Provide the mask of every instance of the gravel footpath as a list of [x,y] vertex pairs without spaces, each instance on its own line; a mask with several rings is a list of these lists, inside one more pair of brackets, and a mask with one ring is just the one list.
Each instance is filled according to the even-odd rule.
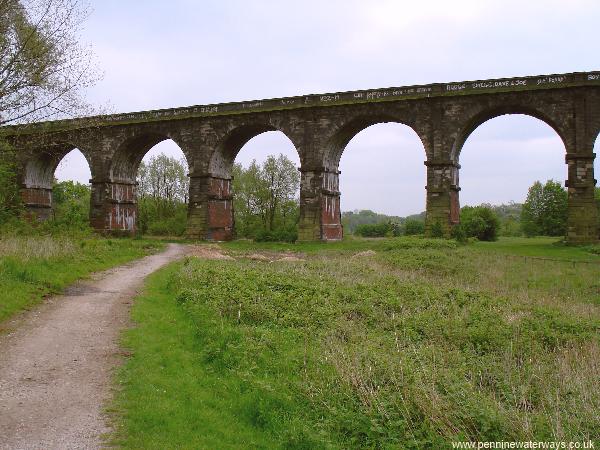
[[94,449],[102,447],[101,435],[110,431],[102,409],[111,396],[111,372],[123,357],[118,342],[119,334],[129,323],[129,311],[132,301],[146,276],[185,254],[187,247],[170,243],[166,251],[96,275],[93,280],[77,283],[61,295],[50,298],[34,310],[7,324],[14,332],[0,336],[0,449]]

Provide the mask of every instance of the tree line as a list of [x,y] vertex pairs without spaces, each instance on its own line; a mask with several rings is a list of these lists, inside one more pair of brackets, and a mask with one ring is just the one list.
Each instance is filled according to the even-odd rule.
[[[566,232],[567,220],[568,195],[566,189],[557,181],[549,180],[543,184],[538,180],[529,188],[526,200],[523,204],[513,203],[498,205],[483,204],[478,206],[465,206],[460,209],[460,224],[453,228],[453,235],[458,239],[476,238],[482,240],[495,240],[499,236],[564,236]],[[347,229],[359,236],[370,237],[392,236],[422,234],[425,228],[425,213],[407,217],[386,216],[369,210],[342,213],[342,220]],[[444,234],[440,224],[433,224],[430,232],[433,236]],[[595,192],[596,203],[600,215],[600,187],[596,187]]]

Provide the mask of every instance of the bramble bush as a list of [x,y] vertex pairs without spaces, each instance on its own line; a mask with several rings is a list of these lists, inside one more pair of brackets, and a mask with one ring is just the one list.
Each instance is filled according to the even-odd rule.
[[498,218],[491,208],[484,206],[470,207],[472,206],[466,206],[461,209],[460,219],[461,223],[456,226],[463,229],[454,231],[454,235],[462,235],[463,231],[466,237],[474,237],[483,241],[496,241],[499,227],[499,222]]

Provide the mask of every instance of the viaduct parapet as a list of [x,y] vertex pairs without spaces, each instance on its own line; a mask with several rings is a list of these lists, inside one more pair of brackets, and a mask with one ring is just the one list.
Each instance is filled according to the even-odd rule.
[[194,239],[231,240],[233,233],[233,208],[231,186],[231,169],[236,156],[244,144],[265,131],[281,131],[290,139],[299,154],[301,177],[299,238],[303,240],[336,240],[342,238],[338,164],[346,145],[361,130],[376,123],[397,122],[411,127],[422,140],[427,171],[426,202],[426,230],[439,222],[447,235],[459,220],[459,164],[461,149],[469,135],[483,122],[503,114],[525,114],[540,119],[552,127],[564,142],[569,204],[567,240],[572,243],[598,242],[599,236],[597,210],[594,199],[594,144],[600,131],[600,71],[422,85],[175,108],[1,127],[0,132],[17,149],[22,197],[29,214],[43,220],[51,214],[53,175],[60,160],[75,147],[87,158],[92,176],[90,224],[100,233],[127,234],[136,232],[136,175],[140,162],[149,149],[163,140],[172,139],[184,153],[190,169],[190,190],[187,234]]

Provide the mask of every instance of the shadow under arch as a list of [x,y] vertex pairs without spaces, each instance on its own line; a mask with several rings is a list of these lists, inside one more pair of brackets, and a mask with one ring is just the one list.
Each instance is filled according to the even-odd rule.
[[555,122],[545,113],[537,109],[522,105],[503,105],[503,106],[486,109],[480,111],[468,119],[465,126],[460,129],[453,144],[450,155],[450,160],[458,161],[460,157],[460,153],[469,136],[482,124],[497,117],[508,115],[525,115],[540,120],[552,128],[560,138],[566,151],[567,147],[567,139],[556,122]]
[[174,142],[179,148],[183,154],[191,172],[192,169],[191,164],[191,159],[183,147],[177,142],[177,138],[170,135],[151,131],[138,134],[123,141],[116,150],[110,165],[109,174],[112,181],[127,183],[135,183],[138,170],[141,163],[145,155],[156,145],[163,141],[170,140]]
[[27,188],[36,188],[51,189],[53,182],[55,173],[58,166],[65,156],[74,150],[79,150],[84,157],[90,170],[92,177],[94,176],[94,168],[91,162],[91,159],[87,151],[74,143],[66,142],[60,142],[45,147],[37,154],[32,158],[28,159],[24,165],[21,177],[21,185]]
[[270,124],[264,123],[259,124],[248,124],[237,127],[227,134],[216,147],[210,159],[208,170],[210,176],[227,179],[231,177],[231,170],[236,157],[243,147],[252,139],[264,133],[274,131],[283,134],[291,144],[297,153],[301,163],[303,159],[295,143],[285,131]]
[[341,126],[330,139],[328,143],[323,163],[325,168],[332,170],[337,170],[343,153],[350,141],[362,131],[374,125],[394,123],[410,128],[419,138],[424,150],[424,157],[427,158],[427,148],[421,136],[412,124],[391,115],[367,115],[363,116],[357,116],[351,119]]

